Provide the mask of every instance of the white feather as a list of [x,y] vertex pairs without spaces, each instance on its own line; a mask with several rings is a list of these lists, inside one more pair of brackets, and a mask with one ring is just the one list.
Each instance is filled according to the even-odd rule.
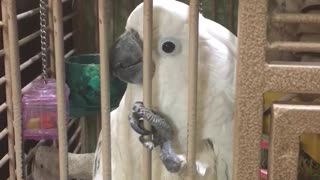
[[[199,170],[199,175],[197,179],[202,180],[208,179],[213,180],[226,180],[230,179],[232,167],[232,135],[234,92],[234,81],[235,71],[237,38],[224,27],[200,15],[199,28],[199,48],[198,103],[197,144],[198,142],[197,163]],[[156,69],[152,82],[153,94],[152,92],[153,109],[166,115],[166,118],[174,124],[176,132],[172,147],[180,154],[185,155],[187,143],[187,115],[188,53],[188,6],[178,1],[168,0],[154,0],[153,40],[154,44],[153,59]],[[128,116],[135,101],[142,101],[142,87],[137,85],[129,84],[125,94],[118,108],[111,113],[112,137],[112,171],[113,179],[120,180],[139,180],[141,175],[141,157],[145,154],[141,154],[142,146],[138,139],[138,135],[131,128],[128,122]],[[177,180],[184,179],[184,172],[173,174],[167,171],[159,158],[159,148],[153,150],[153,180]],[[157,43],[160,39],[167,37],[175,37],[181,41],[181,52],[174,56],[164,56],[158,52]],[[126,29],[135,29],[143,39],[143,4],[140,4],[131,14],[128,19]],[[93,180],[101,180],[101,166],[100,166]],[[213,143],[213,149],[206,143],[205,139],[210,139]],[[99,154],[97,149],[97,158],[100,158]]]

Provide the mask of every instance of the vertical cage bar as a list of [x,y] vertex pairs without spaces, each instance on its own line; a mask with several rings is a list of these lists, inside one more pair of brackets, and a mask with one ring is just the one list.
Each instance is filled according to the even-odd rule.
[[111,12],[109,16],[109,17],[111,20],[109,26],[108,24],[110,31],[109,29],[110,34],[108,38],[109,42],[112,43],[114,42],[117,37],[115,37],[116,28],[116,24],[117,24],[115,21],[116,18],[114,17],[118,16],[116,14],[115,8],[116,10],[116,4],[117,4],[116,2],[111,0],[109,4],[111,5],[109,5],[111,9],[110,12],[111,10]]
[[5,68],[6,88],[6,94],[7,114],[7,119],[8,139],[8,145],[9,165],[9,178],[10,180],[14,180],[16,179],[15,170],[15,164],[14,143],[14,139],[13,118],[12,95],[11,82],[12,84],[10,67],[9,48],[8,30],[7,11],[7,0],[2,0],[1,3],[2,12],[3,32],[3,41],[4,51],[5,57],[4,55]]
[[51,0],[48,0],[48,19],[49,25],[48,23],[49,28],[48,33],[49,31],[49,49],[50,65],[51,77],[55,77],[55,66],[54,45],[54,41],[53,24],[53,5]]
[[111,145],[110,122],[110,97],[109,90],[110,92],[109,82],[110,78],[109,75],[109,71],[108,38],[110,30],[109,26],[110,20],[108,16],[111,14],[110,0],[98,0],[99,22],[99,35],[100,39],[99,43],[100,51],[100,65],[101,87],[101,119],[102,141],[102,152],[103,174],[103,180],[112,180],[111,169]]
[[128,6],[127,5],[127,10],[128,12],[126,13],[130,14],[130,13],[135,7],[135,1],[133,0],[127,0]]
[[187,160],[188,180],[195,180],[195,171],[194,164],[195,166],[196,146],[196,131],[197,125],[196,127],[197,115],[197,87],[198,65],[198,38],[199,32],[198,34],[199,14],[199,0],[190,0],[189,17],[189,51],[188,74],[188,81],[189,79],[188,88],[188,121],[187,156]]
[[216,4],[217,4],[216,0],[211,0],[212,5],[211,3],[212,10],[211,11],[212,15],[211,13],[212,17],[212,20],[215,21],[216,19],[216,13],[217,9]]
[[12,88],[12,105],[13,109],[14,127],[15,146],[16,160],[16,175],[18,180],[22,180],[24,178],[23,165],[23,150],[22,135],[21,118],[22,120],[21,113],[21,84],[20,63],[19,56],[18,33],[17,25],[16,4],[16,0],[10,0],[5,2],[9,3],[7,4],[7,10],[8,32],[9,48],[10,53],[9,55],[10,61],[10,65]]
[[226,0],[226,13],[227,27],[231,32],[233,29],[233,5],[234,7],[233,2],[233,0]]
[[[152,108],[152,77],[151,73],[152,53],[152,37],[153,15],[153,0],[144,0],[144,4],[143,25],[143,101],[146,108]],[[151,180],[152,178],[152,161],[151,163],[152,157],[152,151],[146,148],[143,148],[142,165],[142,179],[145,180]],[[151,129],[151,125],[144,121],[144,125],[147,129]]]
[[[94,16],[95,21],[94,28],[96,31],[99,30],[99,24],[98,20],[99,20],[98,0],[94,0],[93,3],[94,9],[93,7],[94,11]],[[94,38],[95,36],[95,45],[94,52],[98,52],[99,50],[99,42],[100,44],[99,37],[99,33],[95,33]],[[95,117],[98,118],[99,122],[100,124],[101,122],[101,118],[98,116]],[[96,133],[99,134],[101,130],[100,130]],[[112,18],[108,16],[111,20]],[[107,36],[110,37],[110,35]],[[97,114],[99,114],[98,112]],[[99,135],[98,136],[99,138]]]
[[54,45],[55,51],[56,79],[57,85],[56,89],[57,93],[58,127],[58,132],[59,138],[58,136],[59,146],[59,162],[60,176],[60,180],[68,180],[68,157],[67,128],[66,117],[67,111],[66,113],[65,88],[65,75],[64,52],[63,29],[62,8],[62,4],[61,0],[52,0],[54,28]]

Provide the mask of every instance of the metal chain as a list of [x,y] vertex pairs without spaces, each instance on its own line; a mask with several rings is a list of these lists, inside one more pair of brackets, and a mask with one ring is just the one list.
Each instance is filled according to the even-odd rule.
[[47,22],[48,12],[46,0],[40,0],[40,28],[41,46],[41,50],[42,68],[42,77],[45,83],[47,82],[46,80],[48,77],[47,70],[47,66],[48,48],[47,29]]

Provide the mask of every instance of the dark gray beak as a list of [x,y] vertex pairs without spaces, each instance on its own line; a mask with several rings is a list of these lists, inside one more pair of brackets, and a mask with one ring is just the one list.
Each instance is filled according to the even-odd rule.
[[110,66],[112,74],[121,80],[128,83],[138,84],[142,84],[142,72],[143,74],[142,59],[143,54],[142,51],[143,47],[143,43],[137,32],[133,30],[130,30],[123,33],[117,40],[112,47],[110,53]]

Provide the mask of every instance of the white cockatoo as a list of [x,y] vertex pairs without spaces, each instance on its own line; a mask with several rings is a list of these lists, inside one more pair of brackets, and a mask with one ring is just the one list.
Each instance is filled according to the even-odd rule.
[[[143,3],[137,6],[128,18],[125,31],[114,44],[110,52],[112,74],[128,84],[126,91],[117,109],[111,111],[112,169],[112,177],[116,180],[140,180],[142,170],[141,157],[146,155],[142,153],[142,148],[152,148],[152,180],[176,180],[185,179],[186,175],[185,171],[187,146],[187,114],[188,69],[189,27],[188,22],[189,6],[181,2],[173,0],[153,0],[153,32],[152,61],[153,65],[152,88],[152,109],[145,108],[143,104],[142,75],[143,17]],[[199,45],[197,127],[197,153],[196,158],[197,180],[230,180],[232,169],[233,119],[236,57],[237,38],[228,30],[222,26],[199,15]],[[94,180],[102,180],[101,139],[100,135],[95,157]],[[142,119],[150,122],[153,128],[152,132],[145,130],[141,123]],[[149,141],[145,140],[144,135],[152,135],[153,139]]]

